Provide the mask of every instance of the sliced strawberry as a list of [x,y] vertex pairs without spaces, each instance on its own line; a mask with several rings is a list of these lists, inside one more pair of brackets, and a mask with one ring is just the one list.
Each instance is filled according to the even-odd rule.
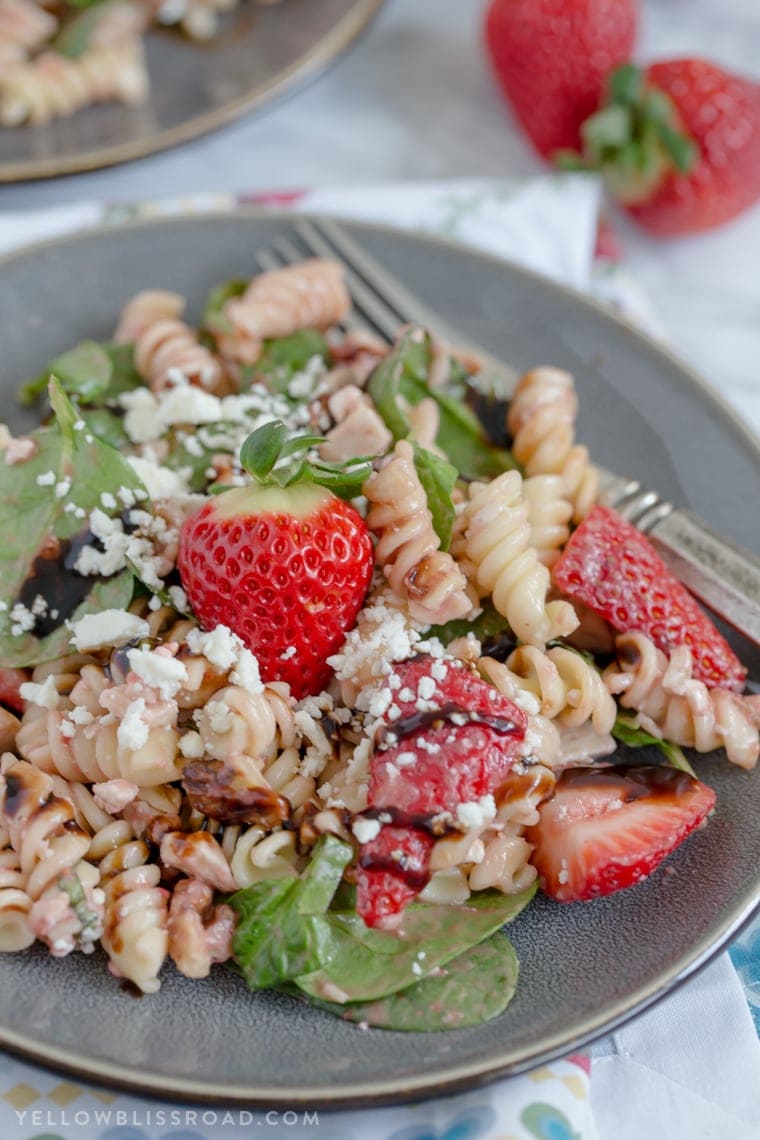
[[404,827],[383,826],[375,839],[363,845],[357,872],[357,911],[369,927],[390,926],[394,918],[402,913],[407,904],[425,887],[430,878],[429,861],[434,841],[432,835],[420,829]]
[[531,861],[539,872],[542,889],[552,898],[561,902],[581,901],[607,895],[634,885],[650,874],[706,817],[715,805],[715,791],[680,770],[663,766],[635,767],[620,766],[606,769],[584,768],[568,769],[561,775],[552,798],[540,808],[540,822],[526,831],[526,839],[535,846]]
[[742,691],[747,672],[729,645],[683,585],[669,570],[646,537],[611,508],[596,506],[574,533],[552,571],[554,582],[571,599],[583,602],[621,632],[642,631],[666,654],[684,643],[691,651],[694,677],[707,685]]
[[[368,803],[384,819],[384,812],[394,826],[384,827],[378,837],[361,848],[360,866],[366,870],[358,878],[357,906],[368,925],[375,925],[394,915],[425,885],[427,864],[420,847],[422,835],[432,848],[433,836],[458,825],[458,809],[466,803],[474,814],[496,806],[484,797],[497,797],[520,754],[527,727],[527,715],[498,691],[456,661],[441,661],[425,655],[399,665],[388,680],[391,699],[372,761]],[[414,880],[388,862],[385,846],[392,839],[403,854],[408,843],[415,853]]]

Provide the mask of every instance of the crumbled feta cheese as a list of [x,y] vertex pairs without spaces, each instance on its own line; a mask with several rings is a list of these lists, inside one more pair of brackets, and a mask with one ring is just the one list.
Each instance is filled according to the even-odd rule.
[[76,725],[82,726],[90,723],[94,720],[94,716],[86,707],[77,705],[72,708],[67,715],[67,719]]
[[29,632],[33,629],[36,623],[36,617],[34,613],[20,602],[16,602],[10,612],[10,619],[12,623],[11,632],[14,636],[20,636],[22,633]]
[[255,655],[245,647],[240,650],[235,668],[230,673],[230,681],[252,694],[262,693],[264,689],[260,674],[259,664]]
[[55,489],[55,496],[58,500],[64,498],[68,493],[71,487],[71,478],[65,478],[56,484]]
[[174,585],[169,587],[168,593],[173,606],[180,612],[186,612],[188,607],[188,601],[187,594],[181,586]]
[[223,700],[217,699],[208,702],[203,711],[213,732],[223,734],[229,730],[232,724],[232,720],[231,711]]
[[103,507],[109,510],[115,510],[117,506],[117,499],[109,492],[101,492],[100,500]]
[[379,835],[381,828],[380,822],[376,819],[370,819],[356,818],[352,825],[352,831],[357,840],[361,845],[372,841]]
[[86,615],[71,626],[71,642],[79,652],[110,646],[118,646],[140,637],[147,637],[150,631],[148,622],[137,616],[121,610],[108,609],[95,613]]
[[459,824],[467,830],[481,827],[495,818],[496,814],[496,806],[493,796],[489,794],[481,797],[478,801],[458,804],[456,814],[456,818]]
[[161,696],[167,699],[173,697],[188,679],[187,669],[182,661],[178,660],[160,648],[156,650],[135,648],[127,652],[130,669],[148,685],[158,690]]
[[53,486],[57,481],[56,476],[54,471],[50,470],[49,471],[39,474],[36,479],[37,486]]
[[138,456],[128,456],[127,461],[140,479],[152,500],[180,498],[188,494],[188,487],[179,472],[165,466],[161,466],[149,459]]
[[143,717],[146,710],[146,704],[144,698],[137,698],[128,705],[117,729],[117,740],[119,747],[134,751],[140,749],[147,743],[149,736],[149,727]]
[[42,708],[51,709],[56,708],[59,702],[59,694],[52,674],[46,678],[43,683],[27,682],[22,683],[19,688],[19,694],[24,701]]
[[434,696],[436,689],[435,681],[430,676],[424,676],[419,679],[417,691],[418,698],[422,701],[430,701]]
[[242,640],[226,626],[221,624],[211,631],[207,632],[197,628],[190,630],[187,636],[187,645],[193,653],[202,656],[218,669],[225,671],[230,669],[237,661],[242,644]]
[[413,766],[417,761],[417,754],[412,751],[406,751],[399,754],[396,758],[396,764],[400,768]]
[[203,741],[199,733],[194,731],[190,731],[183,734],[179,741],[179,749],[182,755],[187,759],[198,759],[202,757],[204,753],[204,746]]

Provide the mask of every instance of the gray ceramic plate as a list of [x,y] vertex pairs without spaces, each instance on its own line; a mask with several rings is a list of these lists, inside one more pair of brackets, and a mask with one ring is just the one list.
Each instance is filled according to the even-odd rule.
[[[240,980],[223,969],[204,982],[189,982],[169,970],[159,995],[137,1001],[124,994],[99,961],[76,956],[57,962],[40,953],[0,957],[0,1047],[84,1077],[180,1099],[308,1106],[409,1099],[519,1071],[579,1046],[647,1006],[693,972],[730,939],[760,900],[760,773],[746,774],[719,759],[697,760],[700,773],[718,792],[718,810],[708,827],[677,852],[667,868],[635,889],[596,903],[561,906],[539,898],[510,929],[522,963],[518,993],[506,1014],[479,1028],[426,1036],[364,1031],[280,996],[248,994]],[[760,500],[760,450],[738,421],[672,358],[592,305],[513,266],[446,245],[381,228],[349,226],[371,251],[471,340],[520,367],[551,361],[575,372],[580,392],[580,433],[603,464],[647,481],[678,502],[689,504],[728,535],[758,549],[757,505]],[[187,294],[191,314],[198,314],[206,291],[214,282],[252,272],[254,251],[286,228],[287,222],[254,214],[149,223],[91,234],[38,247],[0,262],[3,396],[12,416],[14,386],[81,336],[108,337],[120,304],[143,286],[163,286]],[[760,659],[748,655],[755,679],[760,678]]]
[[147,38],[147,62],[151,80],[151,97],[146,106],[135,109],[113,105],[91,108],[43,127],[0,128],[0,183],[45,178],[89,170],[139,158],[200,136],[296,88],[323,70],[354,40],[381,6],[383,0],[285,0],[273,7],[243,2],[236,14],[224,18],[219,36],[207,44],[193,43],[172,32],[152,32]]

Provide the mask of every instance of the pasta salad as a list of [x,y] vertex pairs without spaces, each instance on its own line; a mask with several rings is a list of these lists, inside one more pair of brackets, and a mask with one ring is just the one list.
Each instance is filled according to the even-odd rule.
[[144,994],[156,992],[168,959],[187,978],[205,978],[215,963],[231,962],[253,990],[277,988],[356,1023],[400,1030],[443,1030],[475,1024],[503,1012],[516,989],[519,963],[503,928],[542,890],[559,904],[582,903],[638,884],[695,829],[708,824],[716,796],[693,772],[681,748],[724,752],[729,762],[751,770],[760,752],[760,698],[744,694],[746,671],[722,636],[637,530],[597,501],[599,480],[585,447],[575,441],[576,393],[572,376],[548,365],[526,373],[505,403],[494,397],[480,362],[411,326],[391,346],[355,329],[340,265],[319,258],[215,287],[196,328],[185,321],[182,296],[156,288],[126,302],[110,342],[83,341],[48,364],[21,392],[23,402],[48,401],[41,428],[23,437],[0,431],[0,749],[0,951],[22,951],[38,940],[56,957],[101,948],[111,973]]
[[[238,0],[0,0],[0,126],[42,125],[95,104],[113,102],[137,106],[147,101],[150,84],[144,53],[144,34],[151,29],[163,27],[174,29],[193,40],[208,41],[218,33],[220,17],[238,7]],[[273,4],[280,0],[255,0],[258,5]]]

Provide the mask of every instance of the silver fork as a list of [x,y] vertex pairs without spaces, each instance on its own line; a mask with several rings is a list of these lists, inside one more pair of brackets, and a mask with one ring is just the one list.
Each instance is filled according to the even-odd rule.
[[[715,532],[694,514],[661,498],[656,492],[646,489],[638,482],[599,468],[601,480],[600,501],[612,507],[649,536],[663,558],[694,595],[756,645],[760,645],[760,559]],[[372,332],[391,344],[401,324],[421,324],[438,337],[478,356],[498,383],[499,392],[506,396],[512,390],[518,373],[477,346],[472,345],[391,274],[339,225],[329,219],[295,221],[288,235],[277,238],[270,249],[260,251],[256,259],[263,270],[302,260],[306,256],[326,257],[343,262],[354,308],[344,327]]]

